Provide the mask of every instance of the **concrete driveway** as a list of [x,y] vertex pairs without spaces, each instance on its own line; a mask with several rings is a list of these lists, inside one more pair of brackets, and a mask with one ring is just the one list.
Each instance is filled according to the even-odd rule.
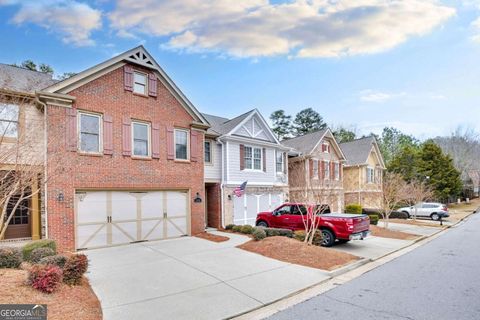
[[351,241],[347,243],[341,244],[337,244],[332,248],[339,251],[346,252],[357,256],[370,259],[377,259],[385,255],[409,245],[415,241],[409,240],[403,240],[379,237],[369,236],[363,240]]
[[222,233],[231,239],[222,243],[216,243],[194,237],[187,237],[176,239],[141,243],[116,247],[86,251],[90,264],[88,278],[101,303],[105,319],[222,319],[236,315],[274,301],[328,278],[328,273],[321,270],[286,263],[242,250],[234,247],[250,239],[241,235]]

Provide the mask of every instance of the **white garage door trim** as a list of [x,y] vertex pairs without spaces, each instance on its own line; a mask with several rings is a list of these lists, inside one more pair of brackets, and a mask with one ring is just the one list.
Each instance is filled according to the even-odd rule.
[[247,224],[251,225],[255,225],[256,217],[258,212],[266,211],[270,211],[274,209],[283,203],[283,193],[279,192],[272,192],[270,193],[260,193],[262,194],[255,193],[249,194],[245,194],[241,197],[235,197],[233,203],[233,223],[237,225],[243,225]]
[[134,242],[174,238],[190,234],[190,192],[186,190],[150,190],[146,191],[134,190],[129,191],[107,190],[96,190],[84,191],[77,190],[75,196],[75,245],[76,249],[96,248],[117,245]]

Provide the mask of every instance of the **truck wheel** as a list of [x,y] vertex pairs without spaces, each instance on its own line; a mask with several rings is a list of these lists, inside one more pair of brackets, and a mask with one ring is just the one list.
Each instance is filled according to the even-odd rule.
[[439,219],[439,215],[436,213],[432,213],[431,215],[431,219],[435,221],[438,221]]
[[260,227],[267,228],[268,226],[268,224],[264,221],[259,221],[256,225],[258,226],[256,227]]
[[327,247],[331,247],[334,243],[335,241],[335,237],[333,233],[329,230],[325,229],[322,229],[321,232],[322,238],[321,242],[321,246]]

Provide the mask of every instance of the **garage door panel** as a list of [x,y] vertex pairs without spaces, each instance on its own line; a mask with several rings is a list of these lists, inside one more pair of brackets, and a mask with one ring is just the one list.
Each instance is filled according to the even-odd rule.
[[244,202],[245,196],[239,197],[234,196],[234,219],[233,223],[237,225],[239,225],[244,224],[245,208]]
[[185,219],[168,219],[167,222],[166,226],[167,232],[167,237],[171,238],[172,237],[178,237],[182,236],[186,234],[186,226]]
[[187,205],[187,193],[183,192],[177,192],[167,191],[166,194],[167,211],[168,217],[185,216],[186,216],[187,210],[188,210]]
[[118,244],[132,242],[141,240],[137,238],[137,222],[113,222],[112,225],[111,232],[112,240],[112,244]]
[[150,192],[144,195],[141,200],[141,205],[142,219],[149,218],[163,218],[164,208],[164,192],[159,191],[157,192]]
[[274,209],[283,203],[283,195],[280,193],[265,193],[263,194],[247,194],[240,197],[234,197],[234,224],[238,224],[241,225],[245,224],[254,225],[256,220],[257,213],[264,211],[270,211]]
[[83,213],[77,217],[77,224],[101,222],[106,221],[108,215],[106,203],[107,203],[107,192],[90,192],[88,193],[81,193],[77,194],[78,200],[77,205],[77,211]]
[[133,220],[137,219],[137,197],[141,197],[142,195],[141,193],[119,192],[110,192],[111,195],[112,219],[117,221],[126,220]]
[[152,220],[144,220],[141,222],[142,226],[142,240],[153,240],[160,239],[164,238],[163,226],[164,222],[162,217],[162,219]]
[[83,225],[77,227],[77,248],[91,248],[103,246],[107,243],[107,231],[106,224],[93,224],[91,225]]

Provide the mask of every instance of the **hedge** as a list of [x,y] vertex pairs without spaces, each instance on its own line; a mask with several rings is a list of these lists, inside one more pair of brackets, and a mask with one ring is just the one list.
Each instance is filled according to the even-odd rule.
[[345,209],[345,213],[356,214],[362,214],[362,206],[359,204],[348,204],[350,205],[346,205]]
[[54,240],[45,239],[43,240],[39,240],[33,241],[27,244],[22,248],[23,258],[24,260],[29,261],[30,261],[30,256],[33,250],[39,248],[51,248],[54,252],[55,253],[57,252],[56,248],[56,244]]

